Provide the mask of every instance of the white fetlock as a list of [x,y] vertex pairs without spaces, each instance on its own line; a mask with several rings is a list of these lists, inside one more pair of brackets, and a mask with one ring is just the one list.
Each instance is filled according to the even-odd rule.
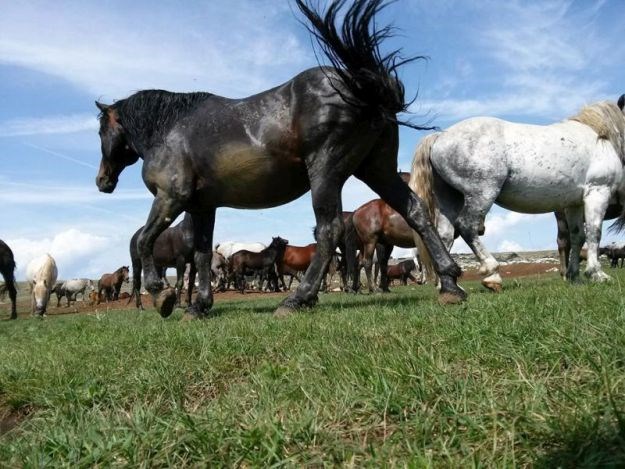
[[594,282],[598,282],[599,283],[612,281],[612,277],[604,272],[600,270],[589,274],[590,279]]
[[482,280],[482,284],[487,288],[495,292],[501,292],[503,288],[502,285],[502,279],[498,272],[495,272]]

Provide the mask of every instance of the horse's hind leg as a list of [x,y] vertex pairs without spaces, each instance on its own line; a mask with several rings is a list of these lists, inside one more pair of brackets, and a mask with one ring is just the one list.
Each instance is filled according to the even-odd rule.
[[383,292],[390,292],[389,286],[388,271],[388,261],[392,252],[394,246],[380,243],[376,246],[378,264],[377,265],[380,277],[379,289]]
[[176,305],[181,306],[181,298],[184,281],[184,275],[186,268],[186,263],[184,259],[178,259],[176,267],[176,282],[175,286],[176,296]]
[[580,206],[570,207],[565,210],[566,219],[569,227],[571,246],[570,256],[566,274],[566,279],[572,282],[578,281],[579,277],[580,263],[580,252],[585,239],[584,228],[584,209]]
[[[312,200],[317,224],[317,250],[297,289],[282,302],[275,312],[274,316],[283,316],[288,315],[298,308],[315,305],[318,300],[317,294],[320,288],[322,280],[326,272],[339,240],[344,230],[340,196],[342,187],[347,178],[340,175],[340,169],[327,166],[331,164],[339,165],[336,161],[329,160],[331,153],[320,153],[316,155],[320,160],[312,162],[309,168]],[[322,167],[314,167],[316,163]],[[323,169],[328,169],[324,173]]]
[[195,301],[187,311],[192,316],[201,318],[207,316],[213,304],[213,298],[211,282],[211,274],[212,248],[214,226],[215,220],[215,208],[205,212],[192,214],[194,234],[194,261],[198,276],[199,284]]
[[190,307],[192,304],[192,298],[193,290],[195,286],[195,279],[197,271],[195,266],[195,262],[193,260],[188,264],[190,265],[189,272],[187,291],[187,307]]
[[455,177],[458,183],[463,182],[464,204],[453,225],[478,259],[480,263],[479,273],[484,276],[482,283],[486,288],[499,293],[502,288],[502,281],[499,271],[499,263],[483,244],[480,239],[480,234],[483,230],[484,219],[499,194],[506,177],[505,173],[494,172],[491,178],[478,187],[479,193],[475,186],[468,185],[468,181]]
[[356,176],[362,180],[384,199],[391,207],[404,217],[409,226],[420,234],[430,253],[441,282],[439,302],[444,303],[456,303],[465,299],[466,293],[457,285],[456,280],[462,273],[447,251],[427,214],[423,201],[413,192],[409,188],[397,173],[396,168],[388,163],[390,155],[396,156],[397,151],[396,144],[393,148],[380,148],[376,153],[374,159],[368,160],[357,171]]
[[600,282],[610,280],[610,276],[603,272],[601,265],[598,259],[598,252],[601,236],[601,227],[609,201],[610,193],[607,187],[595,187],[586,191],[584,198],[584,209],[585,231],[587,246],[587,265],[585,275],[594,281]]

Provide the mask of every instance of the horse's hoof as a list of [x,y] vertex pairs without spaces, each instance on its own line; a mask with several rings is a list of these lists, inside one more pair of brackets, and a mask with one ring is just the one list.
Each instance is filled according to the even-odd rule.
[[612,281],[612,277],[610,275],[606,274],[603,272],[595,272],[595,273],[588,275],[591,281],[598,283],[608,282]]
[[295,309],[290,307],[281,305],[274,311],[273,316],[276,318],[286,318],[292,316],[296,313]]
[[181,320],[186,322],[188,321],[192,321],[196,320],[203,319],[203,316],[198,316],[200,315],[193,314],[187,311],[183,316]]
[[482,282],[483,286],[491,291],[495,293],[501,293],[503,289],[502,285],[501,283],[493,282]]
[[449,292],[445,292],[438,295],[438,301],[440,305],[449,305],[460,304],[466,300],[466,294],[455,293]]
[[167,318],[172,314],[176,300],[176,294],[173,288],[169,288],[160,292],[156,297],[154,303],[157,311],[163,318]]

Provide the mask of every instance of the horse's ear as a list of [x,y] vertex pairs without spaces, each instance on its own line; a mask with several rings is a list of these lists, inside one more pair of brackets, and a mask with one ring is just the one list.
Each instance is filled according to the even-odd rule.
[[106,112],[109,109],[110,105],[108,105],[101,103],[96,100],[95,103],[96,107],[102,112]]
[[625,106],[625,94],[621,95],[617,102],[618,106],[621,110],[623,110]]

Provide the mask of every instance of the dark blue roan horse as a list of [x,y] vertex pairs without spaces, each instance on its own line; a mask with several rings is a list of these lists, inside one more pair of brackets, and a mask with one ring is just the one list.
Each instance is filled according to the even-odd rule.
[[[195,258],[199,279],[198,295],[188,313],[198,316],[208,315],[213,302],[210,283],[210,269],[216,207],[267,208],[292,201],[310,190],[317,226],[318,250],[299,287],[281,303],[274,314],[281,316],[316,303],[318,290],[343,229],[341,191],[346,180],[352,174],[361,179],[402,216],[422,237],[432,256],[441,284],[439,301],[446,303],[462,301],[466,293],[455,284],[460,271],[440,240],[420,200],[401,179],[397,172],[398,124],[418,126],[397,120],[397,114],[407,110],[403,86],[397,75],[397,68],[404,63],[397,51],[384,56],[379,51],[380,42],[391,35],[391,28],[376,29],[374,17],[385,5],[383,0],[356,0],[345,10],[346,0],[333,0],[322,16],[304,0],[294,0],[333,67],[318,67],[306,70],[280,86],[244,99],[230,99],[207,93],[173,93],[157,90],[140,91],[111,105],[99,104],[102,158],[96,182],[101,191],[109,193],[115,189],[121,170],[143,158],[143,181],[155,197],[138,245],[144,269],[146,289],[154,296],[156,308],[163,317],[171,314],[176,298],[173,288],[164,289],[156,270],[152,252],[155,239],[183,210],[191,214],[194,226]],[[344,19],[337,27],[337,16]]]

